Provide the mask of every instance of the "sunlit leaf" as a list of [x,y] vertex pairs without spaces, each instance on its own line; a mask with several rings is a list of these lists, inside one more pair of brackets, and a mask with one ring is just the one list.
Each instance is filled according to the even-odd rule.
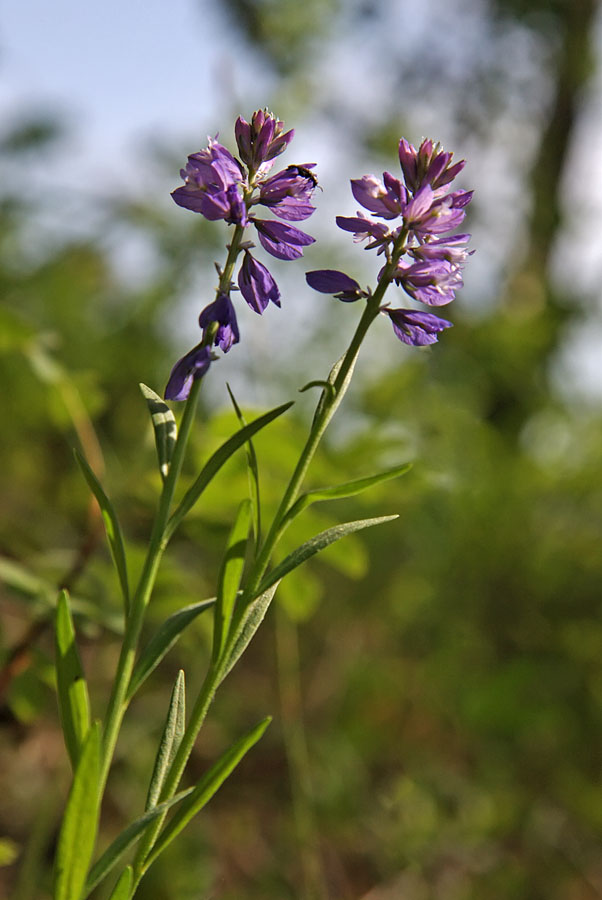
[[214,634],[213,655],[214,659],[219,659],[226,639],[243,571],[250,523],[252,506],[250,500],[243,500],[239,507],[236,519],[229,536],[218,579],[218,591],[214,621]]
[[271,721],[271,717],[267,717],[244,736],[237,741],[230,747],[201,779],[191,793],[183,802],[160,836],[151,853],[145,862],[145,871],[160,854],[183,829],[189,822],[207,803],[238,764],[242,758],[262,736]]
[[96,839],[99,803],[100,749],[101,736],[100,723],[96,722],[90,728],[80,756],[69,795],[59,836],[56,860],[54,900],[80,900]]
[[[253,442],[250,438],[246,443],[246,453],[250,492],[253,509],[255,540],[256,547],[260,546],[261,538],[261,515],[258,461]],[[237,417],[242,427],[248,425],[244,417],[228,383],[226,386]]]
[[126,615],[129,611],[129,588],[124,544],[120,526],[114,508],[93,471],[86,460],[80,452],[75,450],[75,456],[85,478],[100,507],[103,520],[112,556],[118,575],[125,607]]
[[132,697],[144,681],[175,643],[184,629],[200,614],[215,604],[215,598],[210,598],[187,606],[173,613],[160,627],[141,654],[136,664],[129,683],[127,695],[128,699]]
[[133,884],[133,870],[131,866],[128,866],[122,873],[114,889],[109,898],[109,900],[130,900]]
[[167,476],[177,437],[177,426],[174,414],[165,401],[150,388],[141,382],[140,389],[147,403],[151,418],[154,434],[160,472],[164,480]]
[[179,670],[177,678],[171,696],[167,717],[157,753],[149,787],[146,805],[147,810],[156,806],[167,773],[180,745],[185,728],[185,678],[183,670]]
[[55,629],[56,667],[58,700],[61,723],[65,742],[74,770],[77,765],[83,744],[90,726],[90,712],[88,690],[75,639],[75,632],[69,606],[68,593],[63,589],[58,596]]

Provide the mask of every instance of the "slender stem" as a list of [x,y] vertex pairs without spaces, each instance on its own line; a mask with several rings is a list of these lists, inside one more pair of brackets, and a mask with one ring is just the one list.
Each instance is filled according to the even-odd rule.
[[106,716],[103,738],[103,765],[100,786],[104,789],[120,727],[127,705],[126,694],[134,663],[138,641],[145,613],[152,591],[161,557],[166,545],[164,536],[175,489],[182,467],[185,451],[194,417],[201,379],[193,383],[183,414],[176,444],[168,473],[164,483],[141,576],[131,604],[131,610],[128,618],[115,678]]

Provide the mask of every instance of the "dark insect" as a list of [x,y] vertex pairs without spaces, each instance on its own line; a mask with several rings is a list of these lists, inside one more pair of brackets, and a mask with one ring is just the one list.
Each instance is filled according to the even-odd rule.
[[314,187],[318,187],[319,186],[317,177],[311,170],[303,166],[295,165],[288,165],[286,171],[291,173],[299,175],[308,179],[313,183]]

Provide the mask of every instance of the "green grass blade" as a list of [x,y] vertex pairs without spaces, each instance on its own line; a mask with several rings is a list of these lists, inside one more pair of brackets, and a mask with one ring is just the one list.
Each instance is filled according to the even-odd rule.
[[207,803],[238,764],[242,758],[262,736],[271,720],[268,716],[248,733],[233,744],[220,758],[202,778],[176,812],[161,834],[151,853],[145,862],[145,871],[159,855],[184,828],[189,822]]
[[194,482],[184,496],[168,522],[165,535],[167,541],[175,529],[187,513],[195,504],[214,476],[235,451],[243,445],[255,434],[289,409],[294,404],[290,402],[278,407],[259,417],[238,431],[222,445],[218,449],[209,459]]
[[252,509],[251,501],[247,499],[240,504],[235,521],[229,536],[218,579],[218,590],[214,621],[213,659],[217,660],[221,655],[227,636],[241,579],[243,573]]
[[120,876],[114,889],[109,898],[109,900],[130,900],[133,887],[133,870],[131,866],[127,866]]
[[272,600],[278,585],[278,581],[252,600],[242,614],[234,632],[230,639],[229,644],[231,648],[226,658],[220,663],[218,684],[227,676],[247,647],[262,621]]
[[[252,440],[249,439],[246,443],[246,448],[247,466],[251,499],[253,507],[254,521],[255,543],[256,547],[259,547],[261,543],[261,519],[260,498],[259,471],[257,457]],[[227,389],[237,417],[241,425],[246,427],[247,423],[240,409],[229,384],[226,384]]]
[[259,590],[265,591],[306,560],[336,541],[351,533],[370,527],[388,522],[398,518],[398,514],[380,517],[354,521],[332,527],[318,534],[303,544],[290,554],[266,576],[260,585]]
[[167,773],[180,744],[185,728],[185,678],[183,670],[180,670],[173,689],[165,725],[160,742],[150,782],[146,805],[146,811],[156,806]]
[[83,745],[90,726],[90,709],[87,685],[76,644],[74,627],[69,605],[69,597],[67,591],[63,590],[59,593],[57,604],[55,626],[55,646],[57,689],[60,718],[66,746],[74,771],[76,769]]
[[93,852],[96,838],[99,803],[99,787],[101,744],[100,723],[96,722],[90,728],[80,756],[69,795],[59,836],[56,861],[54,900],[80,900],[85,885],[88,868]]
[[130,597],[124,544],[121,530],[116,513],[110,501],[93,471],[84,457],[79,451],[75,450],[75,457],[86,480],[100,507],[112,557],[117,571],[126,612],[129,613]]
[[344,483],[340,485],[313,490],[302,495],[289,510],[285,518],[291,520],[307,507],[314,502],[351,497],[360,493],[375,485],[401,476],[411,470],[411,463],[405,463],[379,473]]
[[130,849],[150,823],[173,806],[191,795],[195,788],[190,788],[179,793],[169,800],[154,807],[132,823],[121,832],[93,866],[85,883],[84,898],[88,896],[94,889],[109,873],[126,851]]
[[128,701],[134,695],[144,681],[175,643],[184,629],[200,614],[215,604],[215,597],[184,607],[173,614],[163,623],[142,652],[136,664],[128,687],[127,696]]
[[167,476],[177,438],[177,426],[174,414],[164,400],[145,384],[140,383],[139,387],[147,403],[154,432],[159,468],[163,481]]

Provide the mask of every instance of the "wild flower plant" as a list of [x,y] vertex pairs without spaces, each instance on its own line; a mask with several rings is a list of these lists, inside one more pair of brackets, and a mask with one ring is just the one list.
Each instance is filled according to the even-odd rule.
[[[363,208],[355,217],[337,217],[337,224],[383,258],[374,289],[362,288],[354,278],[339,270],[314,270],[305,275],[310,286],[347,303],[363,301],[363,309],[349,346],[324,380],[309,382],[321,391],[307,439],[266,534],[261,534],[257,464],[252,437],[289,409],[288,402],[246,424],[235,403],[241,427],[209,458],[177,504],[174,499],[202,380],[216,359],[214,347],[226,354],[241,339],[234,305],[238,292],[255,313],[263,314],[271,302],[280,307],[281,293],[272,274],[256,256],[252,234],[267,253],[280,260],[297,260],[314,238],[290,223],[306,220],[314,211],[312,200],[317,183],[313,163],[292,164],[271,175],[274,162],[288,147],[294,134],[270,113],[260,110],[248,122],[239,117],[235,126],[238,159],[213,138],[205,149],[191,155],[181,174],[184,182],[172,195],[178,205],[232,228],[224,266],[219,267],[215,297],[200,313],[201,340],[173,366],[165,391],[165,400],[186,402],[178,426],[172,410],[152,389],[141,386],[152,419],[163,486],[142,571],[135,589],[130,591],[129,570],[120,526],[115,510],[86,460],[78,458],[84,474],[101,508],[123,598],[125,630],[108,706],[102,719],[92,721],[87,686],[77,650],[68,594],[59,596],[56,620],[56,661],[59,707],[66,746],[74,773],[58,842],[55,871],[55,900],[83,900],[108,876],[118,874],[111,900],[130,900],[153,862],[208,801],[266,729],[269,716],[236,741],[192,788],[179,789],[187,763],[218,687],[239,660],[262,621],[281,580],[304,561],[347,534],[395,519],[394,515],[345,523],[318,533],[273,566],[272,557],[285,528],[313,502],[353,495],[406,472],[407,463],[344,484],[302,491],[309,466],[328,425],[348,389],[360,348],[370,326],[381,315],[388,317],[399,340],[415,346],[434,343],[451,322],[420,308],[390,306],[384,295],[399,286],[412,299],[429,308],[450,304],[461,285],[469,235],[450,233],[462,223],[472,192],[447,190],[464,165],[428,139],[417,150],[403,138],[398,145],[402,179],[385,172],[381,180],[369,174],[351,182],[353,196]],[[93,858],[103,795],[121,725],[131,699],[187,626],[202,612],[213,617],[213,646],[204,681],[188,715],[185,710],[185,681],[180,671],[172,693],[144,808],[94,863]],[[181,609],[166,620],[142,650],[138,644],[161,558],[174,532],[232,453],[246,447],[251,477],[251,496],[241,500],[226,545],[214,597]]]

